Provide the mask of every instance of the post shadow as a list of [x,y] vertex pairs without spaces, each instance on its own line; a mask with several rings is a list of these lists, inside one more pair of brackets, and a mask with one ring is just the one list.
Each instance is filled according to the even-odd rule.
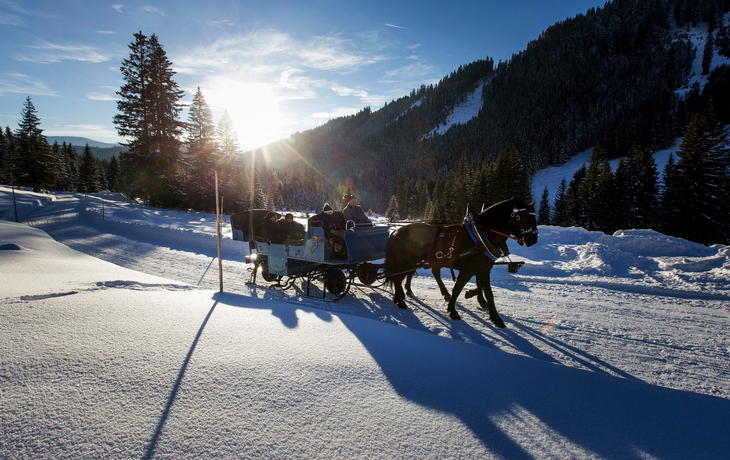
[[171,409],[174,403],[182,381],[191,358],[199,340],[208,321],[212,315],[219,301],[215,301],[200,327],[184,361],[168,398],[167,402],[151,440],[147,446],[144,459],[148,460],[153,458],[158,441],[169,415]]

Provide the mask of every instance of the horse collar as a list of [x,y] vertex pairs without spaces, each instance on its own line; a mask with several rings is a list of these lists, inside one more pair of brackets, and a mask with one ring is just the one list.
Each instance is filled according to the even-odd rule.
[[473,213],[468,213],[464,220],[465,226],[470,237],[476,246],[483,253],[494,262],[501,256],[501,253],[495,256],[493,252],[489,249],[492,245],[485,234],[479,228],[476,223],[476,219]]

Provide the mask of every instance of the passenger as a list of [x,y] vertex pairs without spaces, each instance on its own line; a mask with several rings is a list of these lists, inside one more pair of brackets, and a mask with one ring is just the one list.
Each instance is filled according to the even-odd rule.
[[365,213],[362,207],[357,204],[357,198],[353,194],[349,193],[343,196],[343,201],[346,202],[346,206],[343,210],[343,215],[346,222],[353,221],[356,227],[371,226],[373,225]]
[[333,210],[329,204],[325,203],[323,211],[320,215],[321,226],[325,232],[325,237],[335,252],[335,256],[346,261],[348,257],[344,238],[344,233],[345,233],[341,218],[341,216],[339,221],[334,215]]
[[283,236],[288,240],[300,240],[305,238],[305,229],[303,225],[295,221],[293,214],[287,213],[284,218],[279,220],[279,226]]
[[261,232],[261,236],[268,239],[269,243],[274,244],[281,244],[285,238],[282,237],[283,233],[279,225],[276,214],[273,212],[268,212],[265,217],[264,223],[262,225]]

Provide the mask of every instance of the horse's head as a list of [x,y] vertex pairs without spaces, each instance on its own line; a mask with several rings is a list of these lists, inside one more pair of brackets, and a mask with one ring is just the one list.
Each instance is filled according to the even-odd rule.
[[525,245],[529,247],[537,243],[538,233],[536,219],[536,215],[534,207],[534,201],[528,204],[521,200],[513,198],[514,206],[512,210],[511,217],[508,227],[517,240],[520,245]]

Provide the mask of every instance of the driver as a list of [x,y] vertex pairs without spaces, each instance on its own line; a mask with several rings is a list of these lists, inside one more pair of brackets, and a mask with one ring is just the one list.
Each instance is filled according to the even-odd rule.
[[372,226],[371,222],[365,213],[362,207],[357,204],[357,197],[350,193],[343,195],[343,202],[345,202],[346,206],[343,210],[343,216],[346,222],[353,221],[356,226]]

